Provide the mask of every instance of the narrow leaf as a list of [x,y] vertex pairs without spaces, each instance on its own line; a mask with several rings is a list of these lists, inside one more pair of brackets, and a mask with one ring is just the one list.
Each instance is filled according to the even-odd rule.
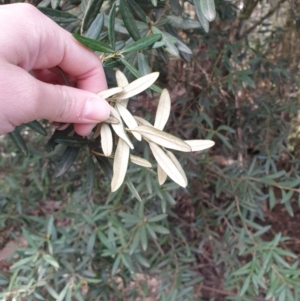
[[129,155],[130,149],[126,142],[122,139],[119,139],[116,150],[114,158],[113,169],[113,176],[111,184],[111,191],[113,192],[117,190],[122,184],[125,178],[128,165]]
[[133,15],[129,6],[127,2],[127,0],[120,0],[120,13],[121,13],[124,24],[130,35],[135,41],[140,39],[141,37],[136,23]]
[[184,142],[188,144],[191,148],[191,151],[201,151],[209,148],[213,146],[214,146],[215,142],[210,140],[202,140],[198,139],[200,140],[185,140]]
[[84,18],[82,27],[83,31],[85,31],[89,28],[99,12],[100,9],[104,1],[105,0],[90,0],[89,3],[89,5],[86,11]]
[[91,49],[92,50],[101,52],[106,53],[114,53],[115,51],[108,45],[100,41],[95,40],[82,36],[78,34],[74,33],[73,35],[75,39],[85,46]]
[[45,136],[47,135],[47,132],[43,126],[36,120],[28,123],[25,124],[29,127],[38,133]]
[[[210,22],[214,20],[216,16],[216,12],[214,0],[199,0],[202,11],[204,15],[207,19]],[[196,1],[198,0],[194,0]]]
[[182,13],[182,8],[180,3],[179,0],[170,0],[170,2],[171,8],[175,15],[181,15]]
[[15,128],[15,130],[13,132],[9,133],[9,135],[15,144],[22,153],[26,156],[28,155],[28,152],[26,144],[19,131],[18,128]]
[[134,147],[132,143],[128,137],[126,132],[125,132],[123,123],[119,114],[112,106],[111,108],[111,113],[113,116],[114,117],[119,120],[119,123],[117,124],[111,124],[112,127],[116,134],[121,138],[128,144],[131,149],[135,148]]
[[135,164],[143,167],[150,168],[152,167],[152,164],[147,160],[143,158],[137,156],[131,155],[130,156],[130,161]]
[[166,151],[167,156],[169,157],[176,167],[181,174],[185,181],[187,187],[188,181],[186,175],[180,163],[172,152],[168,151]]
[[205,32],[209,32],[209,22],[207,18],[205,16],[202,11],[201,4],[199,3],[203,0],[194,0],[194,5],[196,13],[198,17],[198,19]]
[[162,146],[168,148],[184,152],[189,152],[191,151],[191,147],[186,143],[182,140],[174,136],[164,132],[155,128],[143,125],[139,126],[131,131],[137,132],[141,134],[144,138]]
[[[116,104],[116,108],[123,120],[129,129],[132,129],[137,127],[138,125],[136,121],[132,115],[125,107],[118,103]],[[141,134],[135,133],[133,131],[132,135],[133,134],[137,140],[141,141],[142,139],[142,138]]]
[[134,116],[135,119],[139,125],[144,125],[152,127],[154,126],[148,122],[148,121],[143,118],[138,116]]
[[163,170],[159,164],[157,164],[157,169],[158,181],[160,185],[163,185],[167,179],[167,173]]
[[112,88],[99,92],[98,95],[105,99],[106,99],[110,97],[111,97],[111,96],[121,92],[123,89],[120,87],[116,87]]
[[150,87],[156,80],[158,78],[159,74],[158,72],[154,72],[147,75],[141,77],[132,82],[123,89],[123,91],[113,96],[113,99],[124,99],[129,98],[136,95]]
[[150,73],[150,68],[144,54],[141,52],[139,52],[138,55],[138,67],[139,71],[142,75],[146,75]]
[[56,143],[72,147],[81,147],[85,145],[87,145],[87,140],[82,137],[78,136],[75,136],[71,137],[67,137],[55,139],[55,141]]
[[112,179],[113,174],[112,167],[107,158],[103,157],[96,156],[96,159],[102,170],[107,178],[111,181]]
[[87,161],[87,166],[86,181],[86,185],[87,197],[89,200],[92,195],[93,190],[94,186],[95,174],[95,167],[94,162],[92,156],[88,156]]
[[[120,59],[120,60],[125,66],[134,76],[138,78],[142,76],[138,70],[133,66],[126,61],[125,59],[121,58]],[[161,93],[162,91],[163,90],[159,87],[155,85],[153,85],[149,88],[158,93]]]
[[167,122],[169,118],[171,107],[171,102],[170,95],[167,89],[164,89],[160,97],[155,119],[154,127],[158,129],[163,130],[163,129]]
[[80,148],[76,147],[67,147],[63,155],[61,160],[58,164],[55,170],[55,177],[58,177],[62,175],[70,169],[70,168],[73,164],[79,152]]
[[49,8],[43,7],[38,7],[38,8],[42,13],[46,15],[50,18],[57,23],[70,23],[78,20],[78,18],[74,15],[71,14],[67,12]]
[[85,37],[92,39],[98,40],[96,39],[98,39],[101,32],[103,28],[104,22],[104,15],[105,14],[102,13],[98,14],[89,28],[85,34]]
[[[121,71],[117,70],[116,73],[116,78],[117,84],[118,86],[123,88],[127,86],[129,83],[126,77]],[[126,108],[128,104],[129,99],[128,98],[126,99],[122,99],[120,103]]]
[[101,145],[104,155],[108,157],[112,154],[113,148],[113,138],[111,129],[109,125],[103,122],[100,133],[101,135]]
[[122,49],[122,53],[125,54],[135,52],[146,49],[147,48],[154,44],[156,42],[160,40],[162,36],[161,34],[152,34],[152,35],[142,38],[137,41],[126,46]]
[[149,145],[152,152],[156,160],[161,167],[174,182],[183,187],[186,187],[186,182],[184,178],[180,172],[169,157],[166,154],[157,144],[150,142]]
[[136,14],[136,15],[142,22],[146,22],[148,17],[147,16],[143,9],[141,8],[139,4],[137,4],[135,0],[129,0],[127,1],[131,8],[134,14]]
[[110,44],[113,49],[115,49],[115,31],[114,27],[115,25],[116,7],[116,2],[115,2],[112,7],[110,11],[108,23],[108,33]]

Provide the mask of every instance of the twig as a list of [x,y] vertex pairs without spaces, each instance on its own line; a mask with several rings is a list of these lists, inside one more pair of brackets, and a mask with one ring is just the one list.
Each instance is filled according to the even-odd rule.
[[255,23],[249,28],[241,35],[239,36],[238,34],[237,39],[237,40],[241,40],[242,39],[256,29],[256,27],[260,25],[263,21],[271,16],[275,11],[279,9],[279,7],[287,0],[280,0],[277,5],[272,9],[264,16],[258,21]]

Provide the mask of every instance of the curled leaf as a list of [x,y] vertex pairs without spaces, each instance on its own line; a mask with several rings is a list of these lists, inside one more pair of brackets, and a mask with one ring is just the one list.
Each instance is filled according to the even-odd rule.
[[100,134],[102,124],[100,122],[96,127],[95,131],[94,132],[93,138],[96,139]]
[[[136,121],[129,111],[122,105],[118,103],[116,105],[117,112],[118,111],[126,125],[127,125],[129,129],[136,128],[138,125]],[[142,138],[141,134],[135,133],[133,131],[132,135],[133,134],[137,140],[141,141],[142,139]]]
[[191,151],[193,152],[197,151],[201,151],[209,148],[213,146],[214,146],[215,142],[210,140],[202,140],[198,139],[200,140],[185,140],[185,144],[186,143],[191,147]]
[[158,129],[163,130],[163,129],[167,122],[170,114],[171,106],[171,102],[170,95],[167,89],[164,89],[160,97],[160,98],[157,110],[156,115],[154,126],[154,127]]
[[177,168],[173,162],[166,154],[157,144],[150,142],[149,145],[152,152],[156,160],[160,166],[169,177],[175,182],[179,185],[183,187],[186,187],[186,183],[185,179]]
[[166,151],[167,156],[170,158],[178,170],[181,174],[185,181],[187,187],[188,181],[186,175],[180,163],[172,152],[168,151]]
[[[122,88],[126,87],[129,83],[126,77],[121,71],[117,70],[116,73],[116,79],[118,87],[122,87]],[[120,103],[126,108],[128,103],[128,98],[124,99],[122,99]]]
[[110,126],[105,123],[103,123],[101,129],[100,134],[101,132],[101,145],[104,155],[108,157],[109,156],[112,154],[113,146],[113,138]]
[[135,164],[143,167],[150,168],[152,167],[152,164],[147,160],[143,158],[137,156],[131,155],[130,156],[130,161]]
[[128,144],[131,149],[135,148],[134,147],[132,143],[128,137],[126,132],[125,132],[123,123],[119,114],[112,106],[111,108],[111,116],[112,114],[114,118],[118,119],[119,123],[117,124],[112,124],[112,127],[116,134],[121,138]]
[[123,139],[119,139],[116,150],[114,158],[113,169],[113,177],[111,183],[111,191],[113,192],[117,190],[122,184],[125,178],[128,165],[129,155],[130,150],[128,145],[127,144]]
[[129,98],[136,95],[150,87],[156,80],[158,78],[159,74],[158,72],[154,72],[147,75],[143,76],[132,82],[123,89],[123,91],[113,96],[113,99],[124,99]]
[[113,95],[114,95],[121,92],[123,89],[120,87],[117,87],[109,89],[99,92],[98,95],[105,99],[106,99],[112,96]]
[[182,140],[172,135],[166,133],[153,127],[148,126],[144,125],[142,125],[130,131],[139,133],[145,138],[150,141],[160,145],[164,147],[184,152],[189,152],[191,151],[191,147],[186,143]]
[[148,126],[153,127],[148,121],[143,118],[138,116],[134,116],[134,118],[137,122],[139,125],[144,125]]
[[163,185],[167,179],[167,173],[163,170],[159,164],[157,164],[157,169],[158,181],[160,185]]

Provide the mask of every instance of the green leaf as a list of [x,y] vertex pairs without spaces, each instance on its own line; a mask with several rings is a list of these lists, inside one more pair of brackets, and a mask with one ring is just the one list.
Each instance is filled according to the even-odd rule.
[[209,32],[209,22],[205,16],[202,11],[201,4],[199,3],[203,0],[194,0],[194,5],[196,13],[198,17],[198,19],[205,32]]
[[64,130],[60,131],[59,130],[55,130],[55,131],[47,143],[45,147],[48,150],[46,151],[50,151],[54,149],[54,147],[58,144],[55,141],[56,139],[68,137],[68,135],[73,129],[73,125],[70,125],[69,127]]
[[21,259],[15,263],[10,267],[10,270],[15,270],[13,269],[19,268],[25,265],[30,262],[32,262],[35,257],[35,255],[32,255],[32,256]]
[[62,175],[70,169],[76,159],[78,154],[80,150],[80,148],[76,147],[67,147],[63,155],[61,160],[58,164],[55,170],[55,177],[58,177]]
[[115,25],[116,7],[116,2],[115,2],[112,7],[110,11],[108,23],[108,33],[110,44],[113,49],[115,49],[115,28],[114,30]]
[[148,221],[149,223],[156,222],[160,221],[164,219],[169,215],[166,214],[161,214],[150,218],[148,218]]
[[110,164],[108,159],[103,157],[97,156],[96,157],[97,161],[103,171],[105,175],[110,181],[112,180],[113,172],[111,164]]
[[93,189],[94,188],[95,172],[95,167],[94,162],[92,156],[88,156],[87,161],[87,167],[86,182],[86,186],[87,196],[89,200],[92,195]]
[[89,48],[92,50],[101,52],[106,53],[114,53],[115,51],[108,45],[100,41],[95,40],[85,37],[82,36],[78,34],[74,33],[73,35],[75,39],[79,41],[80,43]]
[[87,31],[86,30],[85,37],[96,40],[98,39],[101,32],[103,28],[104,22],[104,15],[105,14],[101,13],[97,15],[97,16]]
[[94,246],[95,246],[96,237],[96,233],[94,232],[91,233],[87,246],[87,249],[86,254],[90,256],[92,254]]
[[22,153],[23,153],[25,157],[26,155],[27,157],[28,153],[27,147],[24,140],[21,135],[17,127],[13,132],[9,133],[9,135],[15,144]]
[[148,17],[147,16],[142,8],[141,8],[139,4],[137,4],[135,0],[129,0],[127,1],[131,8],[131,9],[136,16],[143,22],[147,22]]
[[245,294],[249,286],[251,278],[250,275],[249,275],[244,282],[243,286],[242,287],[239,295],[242,296]]
[[69,289],[70,285],[71,284],[67,283],[63,290],[61,292],[56,300],[57,301],[63,301]]
[[56,270],[60,268],[58,267],[60,267],[58,263],[51,255],[47,254],[43,254],[42,256],[44,260],[54,267]]
[[151,228],[156,232],[162,234],[170,234],[170,231],[166,228],[162,226],[158,225],[151,225]]
[[181,29],[195,29],[200,28],[202,27],[201,23],[195,20],[188,18],[183,18],[178,16],[170,15],[166,17],[168,18],[170,25],[171,25],[176,28]]
[[135,41],[139,40],[141,37],[136,23],[133,15],[131,11],[130,7],[127,2],[127,0],[120,0],[120,13],[121,13],[124,24],[130,35]]
[[[216,12],[214,0],[197,0],[200,1],[200,5],[203,13],[207,20],[211,22],[212,21],[214,20],[216,16]],[[198,1],[196,0],[195,0],[193,1]]]
[[70,23],[78,20],[78,18],[74,15],[67,12],[53,9],[44,7],[38,7],[38,8],[42,13],[46,15],[50,18],[57,23]]
[[26,126],[30,127],[32,129],[38,133],[45,136],[47,135],[47,132],[43,126],[36,120],[28,123],[26,123]]
[[179,0],[170,0],[170,2],[171,8],[175,15],[181,15],[182,13],[182,8],[180,3]]
[[125,180],[125,183],[132,194],[139,202],[142,202],[142,200],[138,192],[131,181],[127,180],[126,182]]
[[50,237],[51,236],[54,224],[54,218],[53,214],[51,215],[50,215],[48,220],[47,227],[47,235]]
[[137,41],[126,46],[122,49],[122,53],[125,54],[139,51],[145,49],[149,47],[159,40],[161,39],[162,35],[160,34],[152,34],[152,35],[142,38]]
[[90,26],[96,17],[104,1],[105,0],[90,0],[89,5],[85,14],[82,27],[83,31],[86,31]]
[[115,275],[119,267],[121,261],[121,257],[122,256],[118,255],[115,260],[113,264],[111,273],[113,277]]
[[79,148],[87,144],[88,141],[82,137],[78,136],[75,136],[71,137],[67,137],[55,139],[55,141],[56,143],[71,147],[79,147]]
[[[125,59],[121,58],[120,59],[120,60],[127,68],[132,74],[138,78],[142,76],[138,70],[133,66],[126,61]],[[162,91],[163,90],[159,87],[155,85],[153,85],[149,88],[158,93],[161,93]]]
[[141,52],[139,52],[138,55],[138,69],[141,75],[145,75],[150,73],[150,68],[144,54]]
[[140,230],[140,239],[142,247],[143,250],[146,251],[148,246],[148,240],[147,235],[146,228],[145,226],[141,226],[139,230]]

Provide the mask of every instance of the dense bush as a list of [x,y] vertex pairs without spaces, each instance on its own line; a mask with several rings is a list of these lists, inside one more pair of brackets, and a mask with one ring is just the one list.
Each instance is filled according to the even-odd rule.
[[[171,113],[166,131],[185,140],[198,139],[212,139],[216,144],[209,152],[177,154],[190,182],[185,189],[170,181],[160,187],[155,170],[129,164],[124,184],[116,192],[110,192],[111,162],[106,158],[95,154],[101,152],[100,141],[89,136],[88,148],[79,137],[70,139],[71,127],[50,137],[53,131],[45,121],[28,125],[41,133],[46,129],[49,134],[50,142],[24,125],[11,135],[26,157],[14,145],[8,137],[1,137],[0,178],[0,224],[0,267],[0,300],[255,300],[298,300],[300,294],[297,239],[300,195],[299,148],[299,113],[298,84],[299,54],[297,50],[299,18],[298,3],[281,0],[267,1],[227,1],[223,0],[163,1],[122,0],[118,1],[58,1],[44,0],[35,4],[40,10],[73,34],[80,42],[101,53],[109,86],[116,87],[115,70],[122,70],[130,82],[143,75],[156,71],[161,73],[155,86],[129,101],[129,111],[153,123],[161,88],[168,88],[172,99]],[[68,155],[70,171],[63,173],[60,166],[67,161],[65,148],[73,147],[82,147],[77,157]],[[153,158],[147,144],[140,143],[134,148],[138,155],[152,162]],[[139,44],[131,51],[123,52],[135,42]],[[148,43],[152,35],[157,35],[152,43]],[[48,153],[43,149],[46,142]]]

